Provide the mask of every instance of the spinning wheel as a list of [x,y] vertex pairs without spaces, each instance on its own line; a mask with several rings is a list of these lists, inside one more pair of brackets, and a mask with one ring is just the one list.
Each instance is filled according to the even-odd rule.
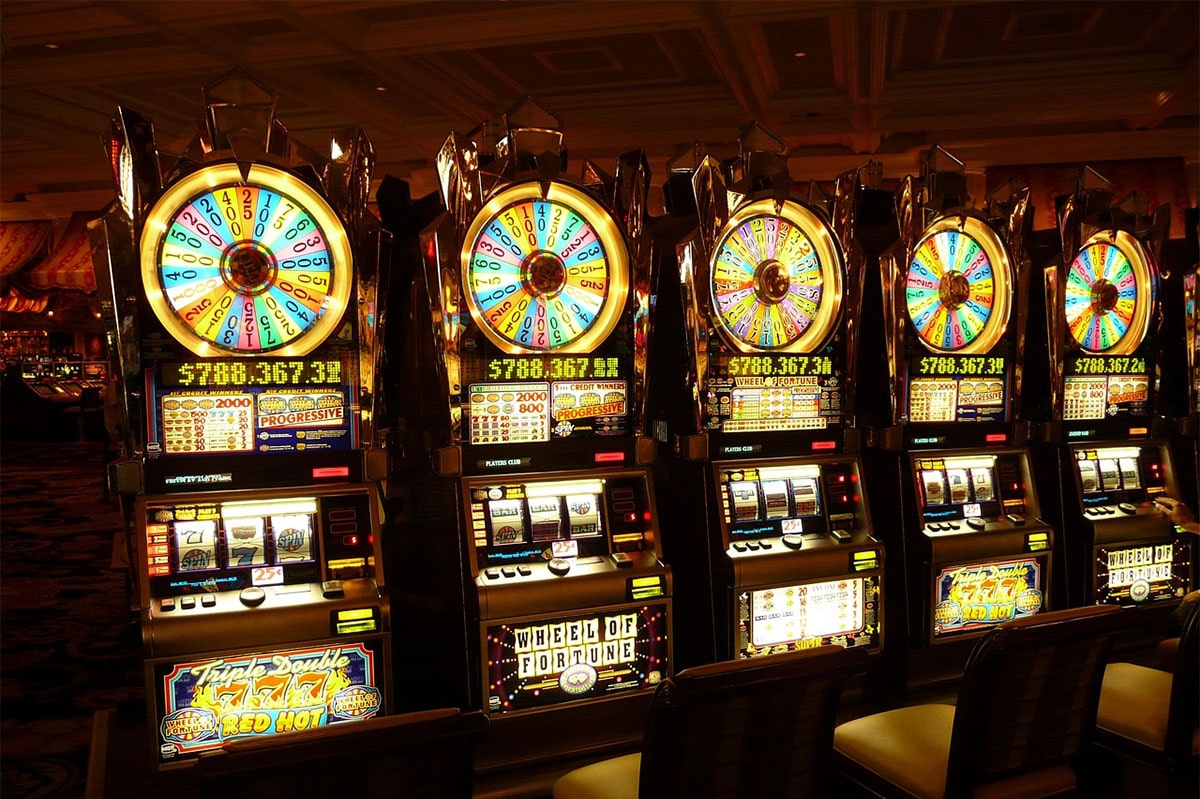
[[908,315],[920,339],[933,351],[958,354],[986,353],[997,343],[1007,327],[1013,283],[1012,270],[1005,248],[994,232],[982,221],[969,215],[937,219],[926,231],[915,247],[906,277],[905,294]]
[[838,318],[842,299],[842,259],[830,229],[819,217],[797,203],[785,202],[778,211],[772,199],[751,203],[733,215],[727,223],[714,250],[710,282],[711,295],[716,323],[733,346],[743,352],[770,350],[782,352],[807,352],[815,349],[825,340]]
[[1129,354],[1140,345],[1146,333],[1153,304],[1153,281],[1155,271],[1144,255],[1140,243],[1125,231],[1103,231],[1095,235],[1085,243],[1072,262],[1066,277],[1065,298],[1065,316],[1071,336],[1086,352],[1116,355]]
[[314,190],[290,174],[270,166],[254,165],[245,180],[235,164],[222,164],[198,170],[169,188],[147,217],[141,245],[142,280],[150,306],[169,334],[198,356],[274,354],[284,356],[305,355],[327,338],[341,320],[351,289],[352,257],[348,239],[334,212]]
[[590,352],[612,332],[623,311],[628,290],[628,258],[625,244],[614,222],[601,205],[579,190],[565,184],[552,183],[544,197],[539,183],[525,183],[503,190],[481,210],[467,232],[462,258],[468,310],[488,339],[509,354],[551,351]]

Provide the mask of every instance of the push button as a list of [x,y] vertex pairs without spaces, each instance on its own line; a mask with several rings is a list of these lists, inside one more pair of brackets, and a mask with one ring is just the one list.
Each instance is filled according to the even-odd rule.
[[180,598],[180,605],[181,609],[188,610],[193,609],[196,605],[196,599],[192,596],[185,596]]
[[249,586],[241,590],[239,597],[240,601],[247,607],[256,607],[260,605],[265,601],[266,595],[265,591],[261,587],[255,586]]
[[211,594],[206,594],[201,596],[201,604],[203,607],[207,607],[211,608],[216,606],[216,597]]
[[800,549],[803,545],[803,536],[798,534],[785,534],[782,538],[782,543],[787,547],[793,549]]
[[986,522],[981,518],[973,517],[966,520],[966,524],[970,527],[976,530],[983,530],[986,526]]
[[528,576],[532,574],[532,569],[528,566],[521,565],[517,567],[517,572],[522,576]]
[[487,578],[492,580],[500,578],[500,571],[494,568],[490,568],[486,569],[484,573]]
[[548,568],[553,574],[561,576],[566,574],[570,571],[571,565],[570,561],[560,558],[554,558],[548,562]]
[[514,567],[503,567],[501,570],[502,575],[507,578],[511,578],[516,576],[516,571]]

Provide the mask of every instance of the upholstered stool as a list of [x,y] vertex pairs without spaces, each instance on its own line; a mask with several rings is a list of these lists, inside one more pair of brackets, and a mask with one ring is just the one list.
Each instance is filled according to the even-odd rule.
[[1111,664],[1106,668],[1097,720],[1099,726],[1115,734],[1160,751],[1165,750],[1169,704],[1172,682],[1171,673],[1130,663],[1119,662]]
[[573,770],[556,781],[553,787],[553,796],[557,799],[638,799],[639,774],[642,756],[639,752],[602,761]]
[[1050,796],[1075,790],[1074,760],[1090,746],[1104,668],[1113,638],[1129,624],[1126,613],[1115,607],[1095,606],[1047,613],[1005,623],[985,633],[975,645],[964,672],[956,705],[926,704],[895,709],[846,722],[834,729],[834,749],[843,774],[877,793],[932,799],[966,797],[994,799]]
[[719,797],[723,799],[791,799],[829,795],[832,766],[832,733],[844,680],[865,672],[868,659],[865,650],[829,646],[746,661],[724,662],[688,669],[660,684],[653,698],[641,752],[582,767],[563,776],[552,786],[554,799],[671,799],[689,797]]
[[1110,663],[1105,672],[1097,716],[1097,738],[1102,745],[1144,760],[1173,769],[1191,763],[1200,752],[1200,614],[1194,606],[1185,617],[1180,637],[1175,642],[1172,672],[1125,662]]
[[895,785],[916,797],[940,797],[944,795],[948,760],[955,707],[943,704],[925,704],[882,712],[844,723],[835,729],[834,746],[838,753],[854,761],[888,783]]

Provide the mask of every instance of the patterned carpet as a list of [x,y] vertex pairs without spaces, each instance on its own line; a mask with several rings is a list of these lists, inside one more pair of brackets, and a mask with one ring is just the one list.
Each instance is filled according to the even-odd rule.
[[0,450],[0,794],[6,799],[77,799],[84,796],[94,711],[139,703],[144,696],[136,621],[131,611],[124,570],[113,567],[113,540],[122,525],[118,505],[102,499],[103,450],[100,444],[5,442]]

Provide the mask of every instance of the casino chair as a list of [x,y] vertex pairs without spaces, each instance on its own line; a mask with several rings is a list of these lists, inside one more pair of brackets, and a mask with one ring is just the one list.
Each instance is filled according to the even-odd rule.
[[[197,760],[193,772],[174,775],[174,783],[197,788],[199,796],[226,799],[257,799],[276,796],[291,799],[373,799],[377,797],[403,797],[407,799],[471,799],[473,787],[474,749],[486,735],[487,717],[479,711],[462,712],[454,707],[379,717],[261,739],[236,740]],[[186,790],[169,795],[188,795]]]
[[61,410],[64,417],[73,419],[77,442],[85,442],[89,440],[89,433],[91,428],[98,428],[102,419],[103,403],[104,399],[102,389],[92,386],[83,387],[79,402]]
[[1200,605],[1192,604],[1184,619],[1173,657],[1172,672],[1124,662],[1110,663],[1105,672],[1097,717],[1097,743],[1101,746],[1163,768],[1170,774],[1190,779],[1196,777],[1196,759],[1200,752],[1200,613]]
[[832,733],[844,680],[866,672],[868,657],[864,650],[827,646],[747,661],[731,661],[689,668],[660,684],[653,697],[640,753],[625,755],[578,768],[560,777],[553,785],[553,799],[677,799],[681,797],[703,797],[707,799],[783,799],[825,795],[834,775],[831,765]]
[[1042,797],[1077,792],[1076,768],[1082,764],[1093,739],[1101,683],[1113,640],[1130,625],[1127,614],[1115,606],[1092,606],[1038,614],[998,625],[978,639],[968,659],[959,688],[956,705],[926,704],[903,707],[859,718],[837,726],[834,736],[835,757],[844,776],[880,795],[927,798],[950,797]]

